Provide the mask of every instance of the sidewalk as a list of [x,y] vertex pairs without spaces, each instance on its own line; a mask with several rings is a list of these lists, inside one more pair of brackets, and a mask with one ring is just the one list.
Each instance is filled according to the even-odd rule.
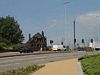
[[37,71],[30,75],[83,75],[83,73],[80,65],[79,64],[78,60],[76,59],[71,59],[69,60],[61,61],[53,62],[46,64],[45,67],[44,67],[41,69]]

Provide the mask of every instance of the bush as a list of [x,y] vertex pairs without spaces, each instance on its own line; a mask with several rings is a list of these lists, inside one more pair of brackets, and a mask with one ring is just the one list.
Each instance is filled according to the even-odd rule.
[[13,52],[17,51],[17,50],[19,46],[19,44],[11,44],[7,45],[6,43],[2,42],[0,44],[0,52]]
[[7,51],[14,52],[16,52],[19,47],[19,44],[11,44],[7,46]]
[[0,52],[3,52],[7,46],[6,43],[0,43]]

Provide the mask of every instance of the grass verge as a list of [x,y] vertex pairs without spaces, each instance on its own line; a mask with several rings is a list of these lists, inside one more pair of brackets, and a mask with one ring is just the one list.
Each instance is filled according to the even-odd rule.
[[32,66],[28,66],[25,68],[18,68],[18,69],[5,72],[1,72],[0,75],[29,75],[29,74],[38,70],[43,67],[45,66],[43,65],[30,65]]
[[81,61],[83,67],[83,71],[88,75],[100,75],[100,54],[96,54],[98,55],[94,55],[86,56],[78,59]]

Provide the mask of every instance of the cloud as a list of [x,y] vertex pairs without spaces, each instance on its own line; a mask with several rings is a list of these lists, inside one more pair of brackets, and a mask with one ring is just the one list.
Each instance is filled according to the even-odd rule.
[[65,39],[67,35],[66,34],[66,29],[67,31],[66,27],[67,28],[63,19],[56,19],[58,18],[54,19],[56,18],[48,20],[45,24],[42,24],[43,27],[42,28],[46,33],[46,34],[48,38],[48,43],[49,45],[49,40],[52,40],[50,39],[54,40],[54,44],[60,44],[62,40],[62,38]]
[[56,28],[64,26],[64,22],[62,20],[56,19],[51,19],[53,20],[49,20],[45,25],[45,26],[47,29],[50,28]]
[[50,20],[47,25],[48,28],[52,28],[56,27],[56,26],[58,22],[58,20],[54,19],[52,20]]
[[81,25],[94,26],[98,25],[99,23],[100,25],[100,11],[95,11],[97,12],[91,12],[84,14],[83,14],[79,16],[77,16],[77,22]]
[[76,17],[76,26],[77,24],[76,28],[77,30],[76,31],[76,35],[78,39],[83,38],[88,41],[89,40],[92,38],[93,38],[95,42],[97,40],[97,36],[99,36],[100,37],[98,34],[99,33],[100,33],[99,29],[100,31],[99,27],[100,29],[100,11],[93,11],[95,12],[90,12],[83,14],[80,15]]

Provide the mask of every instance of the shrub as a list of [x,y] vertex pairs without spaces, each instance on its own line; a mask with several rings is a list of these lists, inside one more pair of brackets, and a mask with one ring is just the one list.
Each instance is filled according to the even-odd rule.
[[4,51],[5,49],[5,47],[7,47],[6,43],[0,43],[0,52]]

